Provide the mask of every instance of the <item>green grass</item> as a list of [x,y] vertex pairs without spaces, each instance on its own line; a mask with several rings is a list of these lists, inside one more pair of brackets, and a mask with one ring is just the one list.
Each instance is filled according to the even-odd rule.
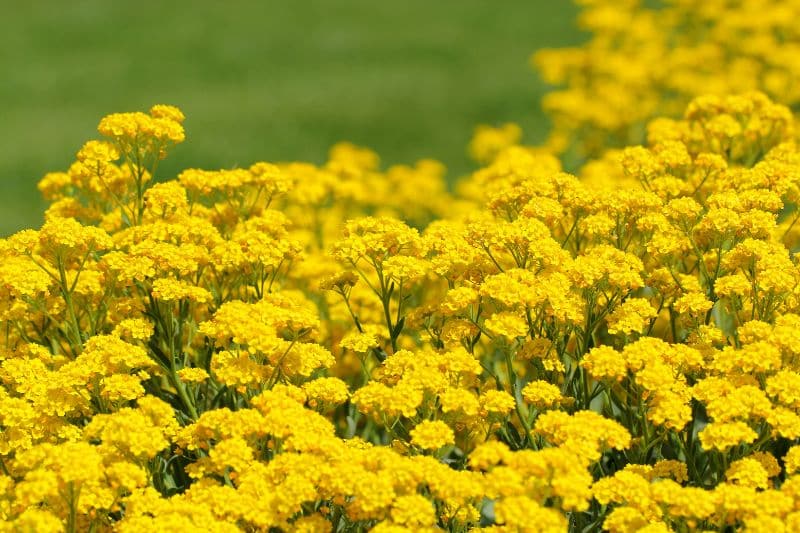
[[537,48],[577,43],[581,36],[574,26],[575,7],[567,0],[405,0],[401,2],[373,2],[365,0],[229,1],[166,2],[151,0],[119,2],[90,0],[71,2],[17,2],[5,11],[0,24],[4,45],[0,53],[4,70],[0,91],[0,235],[40,224],[44,206],[34,185],[45,172],[66,169],[83,141],[95,137],[98,119],[109,112],[145,110],[154,103],[178,104],[186,114],[187,142],[176,148],[161,168],[161,177],[170,177],[186,166],[221,168],[247,165],[257,160],[278,161],[295,160],[324,161],[329,146],[342,139],[377,149],[386,165],[433,156],[449,165],[451,179],[470,169],[464,150],[475,124],[515,121],[522,125],[530,142],[541,140],[548,125],[537,104],[545,88],[527,63],[530,53]]

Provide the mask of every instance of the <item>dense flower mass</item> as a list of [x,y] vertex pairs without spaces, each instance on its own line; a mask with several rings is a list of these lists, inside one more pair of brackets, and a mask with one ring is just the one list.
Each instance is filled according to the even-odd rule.
[[[560,160],[546,149],[521,146],[518,127],[479,128],[468,150],[483,165],[449,192],[441,163],[430,160],[383,169],[373,151],[345,143],[335,146],[323,165],[258,162],[244,169],[186,169],[173,180],[157,174],[158,164],[184,136],[182,111],[172,106],[106,116],[98,128],[103,140],[86,142],[67,171],[47,174],[38,186],[50,204],[43,225],[0,240],[0,520],[0,531],[455,531],[535,532],[800,531],[800,269],[795,254],[800,244],[800,152],[791,104],[800,98],[781,84],[793,76],[795,30],[784,23],[794,4],[774,1],[755,14],[757,2],[671,2],[657,13],[628,2],[587,1],[583,21],[597,33],[585,49],[542,54],[539,60],[574,91],[554,94],[549,105],[563,115],[554,132],[595,151],[618,143],[620,148],[584,166],[580,178],[563,171]],[[569,114],[605,104],[592,93],[619,97],[621,109],[603,108],[616,120]],[[738,92],[741,72],[758,72],[753,85],[766,91]],[[628,128],[642,122],[645,144],[625,146]],[[659,63],[677,74],[669,83],[648,70]],[[778,39],[786,53],[768,61],[763,56]],[[706,94],[689,99],[709,78],[719,82]]]
[[[536,149],[494,142],[480,156],[488,162],[449,196],[440,166],[430,161],[381,171],[375,153],[350,145],[337,145],[325,165],[257,163],[244,170],[186,170],[175,180],[153,183],[156,165],[170,145],[182,140],[179,110],[166,106],[104,118],[99,129],[108,140],[88,142],[66,174],[47,174],[40,187],[52,202],[41,230],[26,230],[0,241],[4,348],[0,362],[1,511],[7,530],[80,530],[161,531],[168,525],[191,530],[403,531],[487,529],[500,531],[671,530],[800,526],[800,292],[800,270],[794,258],[800,166],[792,112],[760,93],[693,99],[682,118],[651,121],[647,145],[627,148],[589,183],[561,171],[557,160]],[[436,192],[421,202],[400,201],[421,186]]]
[[800,3],[796,0],[576,0],[581,6],[579,24],[591,37],[580,47],[538,50],[531,59],[544,80],[559,88],[545,96],[542,105],[555,123],[548,144],[559,152],[567,152],[570,160],[600,157],[606,148],[619,148],[641,141],[646,122],[656,116],[678,116],[691,98],[705,94],[723,95],[751,90],[761,90],[780,103],[796,108],[800,102],[800,32],[795,22],[800,14]]

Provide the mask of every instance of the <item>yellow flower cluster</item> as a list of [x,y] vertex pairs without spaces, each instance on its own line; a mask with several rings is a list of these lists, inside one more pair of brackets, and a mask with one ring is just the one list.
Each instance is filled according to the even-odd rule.
[[794,22],[800,13],[800,4],[795,0],[660,0],[649,2],[642,0],[577,0],[581,7],[577,23],[589,36],[584,44],[574,47],[540,50],[533,55],[532,62],[544,80],[557,88],[545,96],[542,103],[554,126],[547,144],[559,153],[566,152],[569,160],[578,162],[602,156],[605,150],[641,142],[646,121],[658,116],[678,116],[692,98],[706,94],[721,95],[756,90],[763,91],[778,102],[794,107],[800,102],[800,87],[796,82],[800,72],[800,35]]
[[186,170],[175,179],[155,183],[157,164],[171,145],[183,139],[180,110],[166,106],[104,118],[99,129],[109,140],[85,144],[68,173],[47,175],[40,186],[52,202],[41,230],[25,230],[0,241],[0,319],[4,330],[0,364],[0,531],[194,531],[585,531],[794,530],[800,528],[800,272],[794,253],[799,243],[800,163],[792,113],[760,93],[695,98],[680,118],[651,121],[646,145],[626,148],[585,181],[564,172],[553,155],[517,145],[516,131],[482,132],[487,147],[472,146],[487,163],[447,194],[440,165],[431,161],[383,170],[371,151],[343,143],[333,149],[325,165],[257,163],[243,170]]

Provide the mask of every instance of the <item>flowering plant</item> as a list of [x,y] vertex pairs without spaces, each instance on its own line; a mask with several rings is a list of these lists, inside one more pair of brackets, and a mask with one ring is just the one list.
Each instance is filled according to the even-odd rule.
[[[633,117],[612,109],[616,122],[563,118],[554,133],[577,143],[598,157],[572,176],[548,149],[523,146],[518,126],[479,127],[469,149],[481,166],[449,192],[443,165],[431,159],[384,169],[373,151],[342,142],[323,164],[257,162],[244,169],[186,169],[172,180],[158,174],[158,165],[184,137],[183,113],[172,105],[106,116],[67,171],[46,174],[38,186],[49,203],[44,224],[0,240],[0,531],[467,531],[703,531],[800,530],[800,272],[795,254],[800,240],[800,153],[793,111],[762,92],[691,96],[695,89],[671,92],[684,114],[660,105],[665,87],[646,77],[643,99],[616,70],[611,75],[640,106]],[[632,2],[591,1],[583,20],[599,33],[586,49],[539,56],[566,83],[585,83],[579,102],[597,90],[600,64],[583,56],[618,48],[665,28],[682,38],[657,40],[640,53],[677,62],[699,29],[687,26],[687,12],[700,9],[709,32],[743,31],[758,43],[777,32],[791,43],[794,33],[778,23],[745,25],[753,4],[744,1],[718,18],[689,2],[670,2],[664,22]],[[796,99],[779,84],[795,65],[791,60],[768,62],[751,46],[742,47],[763,75],[757,86],[790,105]],[[640,122],[647,135],[641,146],[614,135]],[[719,92],[740,88],[732,80]]]

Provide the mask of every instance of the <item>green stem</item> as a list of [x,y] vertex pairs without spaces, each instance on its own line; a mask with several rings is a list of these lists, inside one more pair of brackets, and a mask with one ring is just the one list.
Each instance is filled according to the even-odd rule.
[[505,355],[506,363],[509,381],[514,399],[516,412],[521,424],[525,430],[525,436],[522,443],[530,442],[531,427],[527,420],[527,416],[523,415],[520,403],[517,398],[518,394],[518,387],[517,378],[513,368],[510,351],[506,350]]
[[71,297],[72,294],[68,287],[66,276],[66,272],[60,255],[58,255],[56,261],[59,274],[62,294],[65,302],[75,338],[72,340],[76,343],[73,347],[76,355],[80,352],[83,346],[81,335],[80,325],[75,311],[73,301]]
[[69,533],[74,533],[78,530],[76,528],[77,508],[77,499],[80,491],[75,492],[73,482],[69,482],[68,487],[69,513],[66,531]]

